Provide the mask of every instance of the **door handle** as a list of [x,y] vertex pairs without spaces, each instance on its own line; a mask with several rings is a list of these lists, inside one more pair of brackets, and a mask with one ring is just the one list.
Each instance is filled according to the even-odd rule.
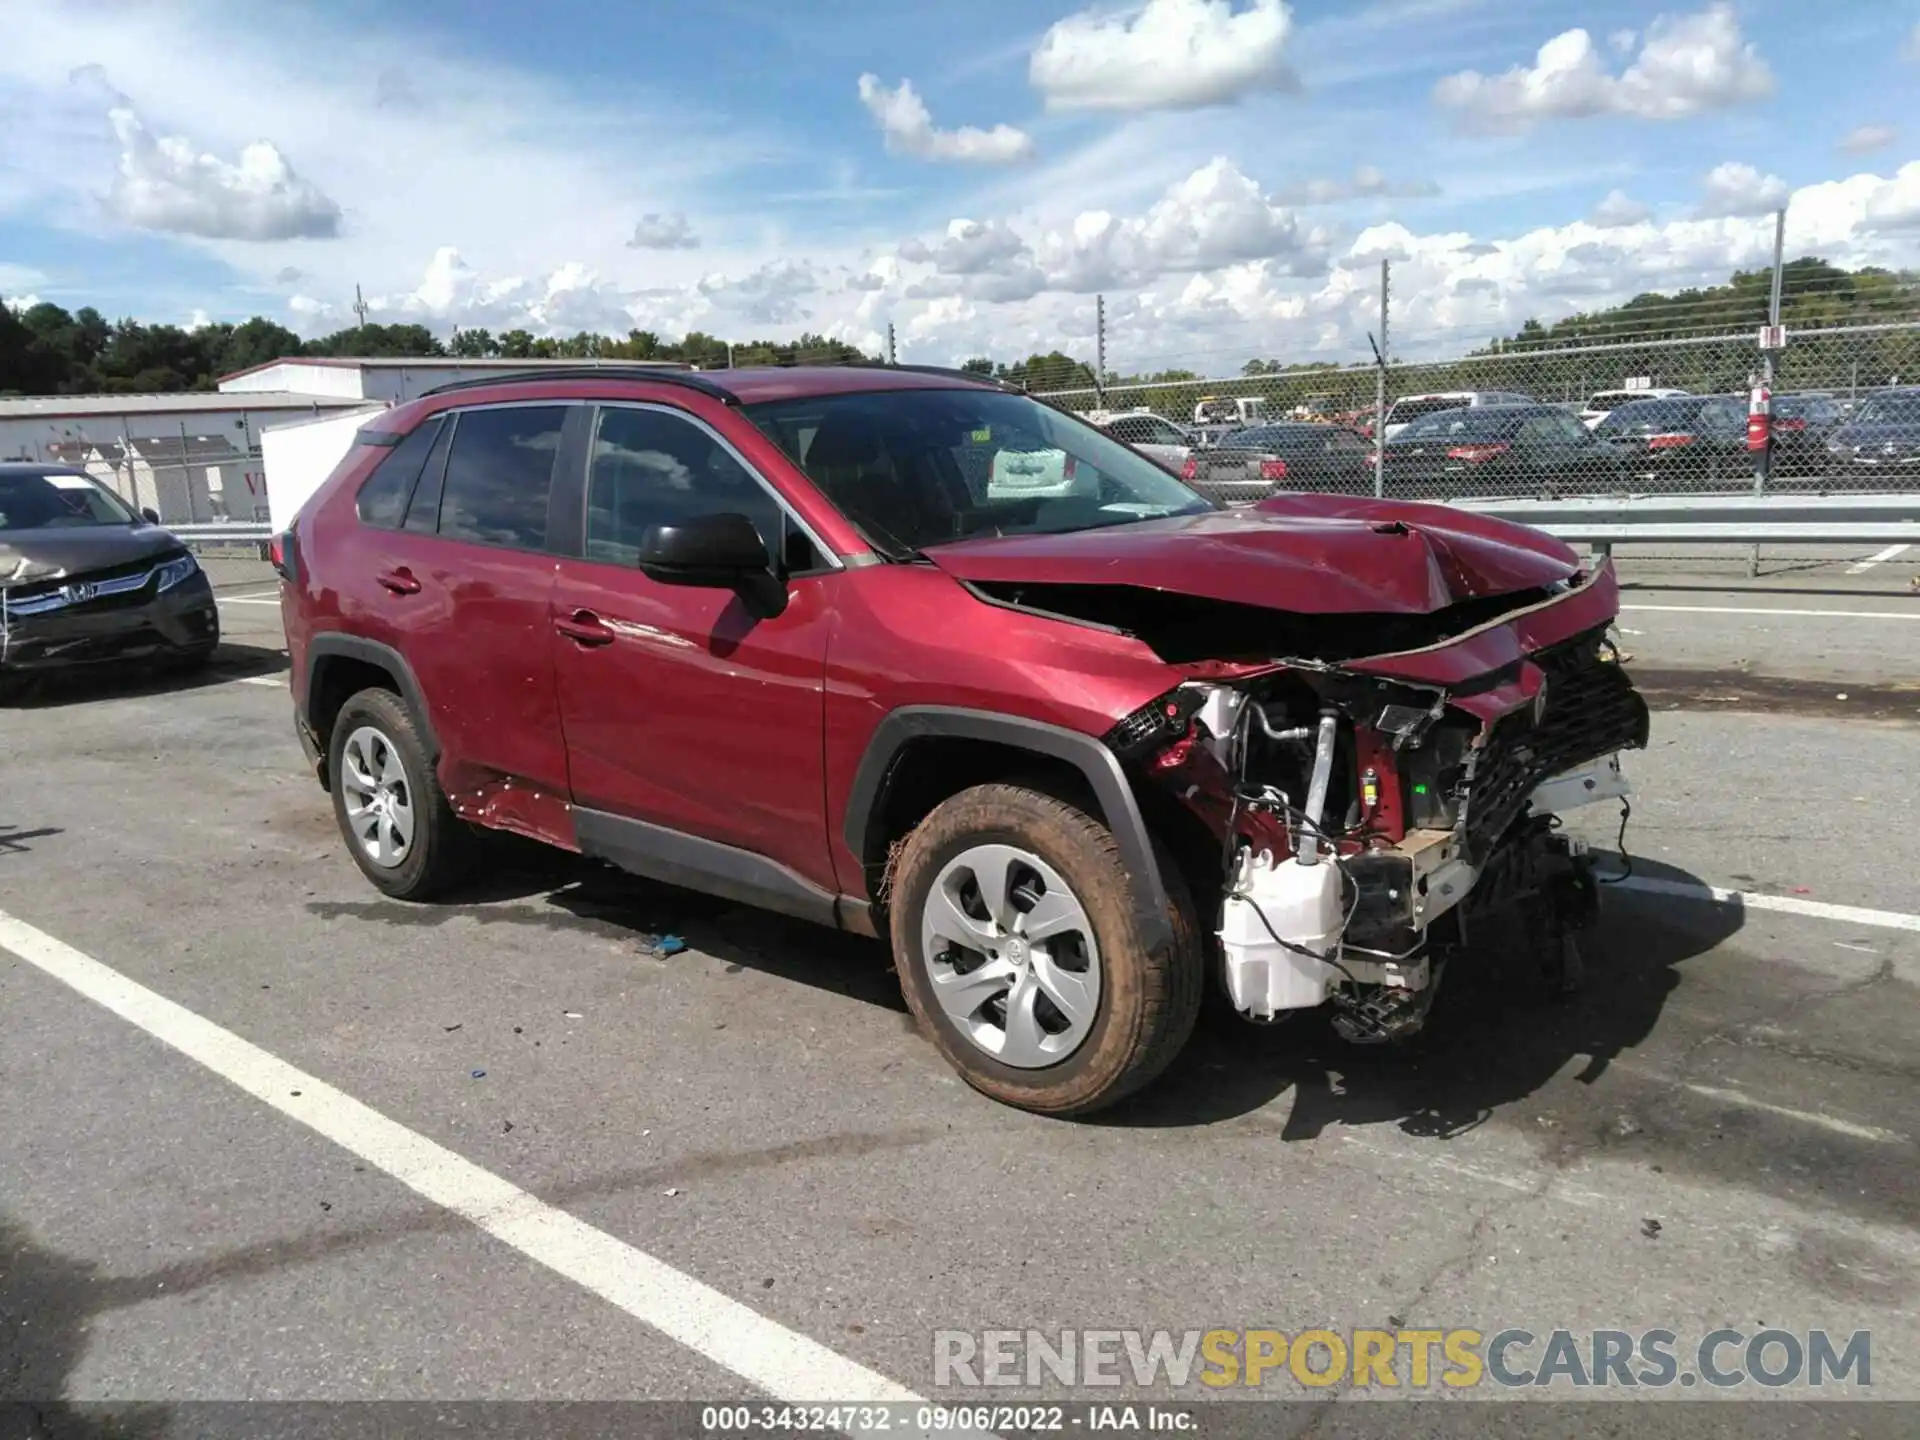
[[421,589],[421,584],[407,567],[403,566],[380,574],[375,577],[378,584],[396,595],[409,595],[418,593]]
[[615,633],[601,621],[599,617],[590,610],[577,610],[570,616],[556,618],[553,623],[556,631],[584,647],[596,647],[610,644],[616,639]]

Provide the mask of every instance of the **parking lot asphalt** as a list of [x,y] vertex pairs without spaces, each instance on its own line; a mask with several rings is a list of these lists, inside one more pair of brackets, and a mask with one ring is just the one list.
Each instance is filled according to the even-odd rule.
[[[1657,706],[1652,747],[1633,758],[1632,876],[1607,893],[1582,995],[1555,999],[1511,956],[1448,975],[1428,1033],[1403,1050],[1350,1049],[1310,1018],[1267,1030],[1210,1019],[1174,1071],[1140,1100],[1091,1123],[1051,1122],[998,1107],[967,1090],[912,1031],[881,947],[587,866],[513,851],[469,900],[428,909],[384,901],[354,871],[291,734],[277,608],[258,568],[219,573],[228,648],[203,684],[62,687],[0,717],[0,1397],[166,1400],[742,1398],[839,1356],[845,1383],[931,1394],[935,1329],[1460,1327],[1871,1330],[1876,1398],[1920,1399],[1920,1056],[1920,838],[1920,604],[1901,573],[1849,577],[1835,560],[1824,590],[1626,561],[1625,643]],[[1577,826],[1611,852],[1612,813]],[[661,960],[649,941],[666,932],[691,948]]]

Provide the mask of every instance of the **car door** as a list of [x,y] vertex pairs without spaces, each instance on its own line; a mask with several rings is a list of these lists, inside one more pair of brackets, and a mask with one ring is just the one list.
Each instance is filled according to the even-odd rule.
[[[823,752],[824,675],[837,563],[736,450],[702,420],[669,406],[637,403],[599,406],[581,462],[584,503],[576,552],[560,560],[551,613],[570,786],[580,825],[599,825],[609,851],[637,847],[694,857],[693,864],[730,866],[760,883],[780,883],[755,856],[827,893],[835,887],[825,828]],[[785,609],[765,617],[731,588],[662,583],[637,568],[639,547],[650,527],[729,512],[748,515],[784,569]],[[713,877],[643,863],[634,868],[714,889]],[[768,904],[779,898],[725,890]],[[712,845],[740,852],[730,859]]]
[[408,472],[421,463],[406,453],[426,448],[424,466],[398,499],[379,486],[386,465],[371,478],[372,506],[363,491],[363,522],[372,517],[358,550],[390,638],[415,674],[440,748],[439,776],[456,810],[467,817],[557,843],[571,842],[566,806],[567,767],[557,702],[549,620],[555,561],[547,549],[552,479],[566,418],[580,406],[540,403],[475,406],[443,413],[398,447],[393,460]]

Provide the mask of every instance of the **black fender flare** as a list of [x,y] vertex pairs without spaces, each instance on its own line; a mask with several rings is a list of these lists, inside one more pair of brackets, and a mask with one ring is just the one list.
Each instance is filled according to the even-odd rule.
[[1131,785],[1115,754],[1098,739],[1060,726],[994,712],[939,706],[907,706],[890,712],[875,729],[854,775],[843,826],[844,840],[855,856],[866,856],[869,826],[880,805],[897,757],[910,741],[928,735],[995,742],[1071,764],[1085,777],[1101,807],[1129,875],[1137,930],[1151,949],[1173,943],[1168,898],[1153,843]]
[[412,712],[414,720],[428,748],[430,761],[438,762],[441,749],[423,691],[413,669],[399,651],[387,645],[363,637],[336,632],[326,632],[314,636],[308,646],[304,690],[300,707],[302,723],[314,728],[315,681],[324,660],[335,657],[351,659],[372,665],[388,673]]

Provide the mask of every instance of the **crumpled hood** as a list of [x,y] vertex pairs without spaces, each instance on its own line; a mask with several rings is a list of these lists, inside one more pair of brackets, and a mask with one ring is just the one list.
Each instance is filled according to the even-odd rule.
[[1117,585],[1167,591],[1300,613],[1431,613],[1463,601],[1545,587],[1579,573],[1579,561],[1569,546],[1537,530],[1446,506],[1288,493],[1247,508],[1176,517],[1059,535],[1011,536],[941,545],[926,552],[935,565],[956,578],[981,583],[1040,583],[1075,586]]
[[[0,585],[33,583],[57,573],[73,575],[179,550],[181,543],[162,527],[146,525],[134,526],[103,525],[78,527],[61,526],[17,531],[0,531]],[[24,560],[26,572],[14,578]]]

